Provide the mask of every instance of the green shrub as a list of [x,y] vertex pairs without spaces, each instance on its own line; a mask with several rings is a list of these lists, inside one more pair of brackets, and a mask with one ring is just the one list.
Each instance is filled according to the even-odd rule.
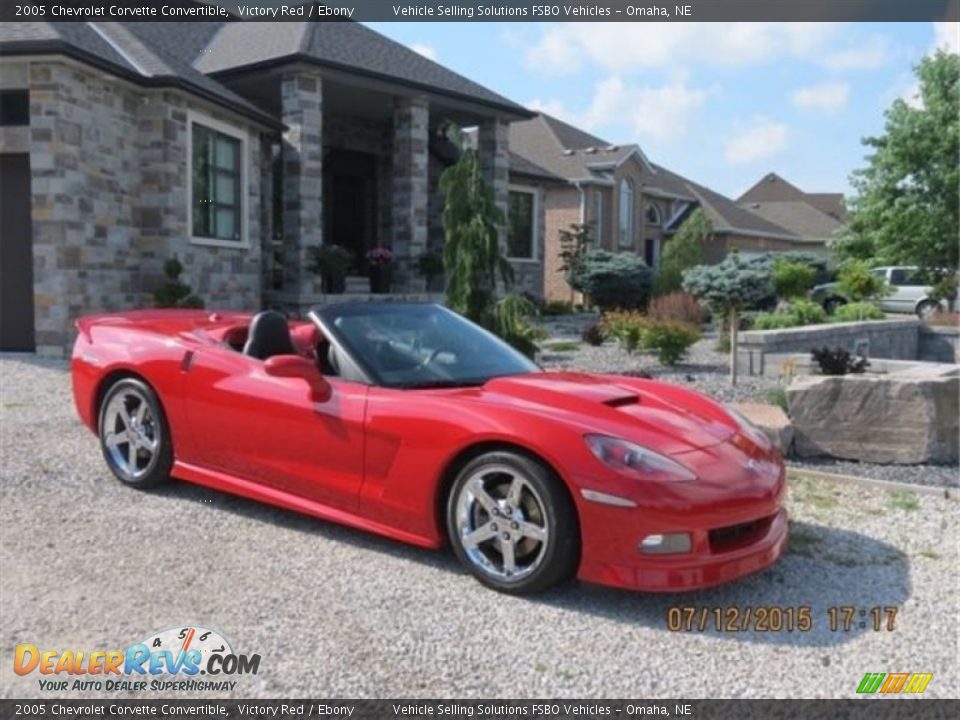
[[838,285],[841,292],[854,302],[860,302],[881,297],[889,293],[889,289],[884,279],[872,273],[867,262],[860,260],[848,261],[841,269],[838,278]]
[[574,307],[572,302],[560,300],[554,300],[544,303],[540,313],[544,316],[560,316],[572,314],[574,313]]
[[792,313],[786,312],[776,312],[770,313],[764,312],[755,314],[753,321],[752,329],[759,330],[769,330],[790,328],[799,326],[801,324],[797,316]]
[[774,288],[778,297],[790,300],[804,296],[813,285],[817,272],[815,268],[805,263],[781,259],[774,263],[772,273]]
[[755,313],[752,320],[752,329],[763,330],[782,329],[807,325],[824,323],[828,321],[828,316],[822,307],[812,301],[797,299],[790,303],[787,311]]
[[768,390],[764,394],[764,398],[768,404],[776,406],[782,409],[785,414],[789,412],[788,396],[786,392],[785,388],[779,386]]
[[165,278],[154,292],[155,305],[159,308],[191,308],[198,309],[204,307],[204,301],[192,292],[191,286],[181,282],[180,277],[184,268],[175,255],[164,263],[163,270]]
[[571,286],[576,290],[585,294],[591,301],[604,310],[617,308],[632,309],[645,307],[650,294],[652,272],[642,259],[632,253],[613,253],[603,250],[592,250],[585,255],[578,265],[571,269],[569,273]]
[[885,319],[885,314],[878,306],[873,303],[867,302],[857,302],[838,306],[834,312],[832,319],[835,322],[853,322],[865,320],[881,320]]
[[665,365],[672,366],[685,356],[690,347],[699,340],[700,334],[697,327],[686,323],[666,321],[655,321],[649,323],[642,333],[642,342],[645,349],[655,352],[658,361]]
[[502,339],[516,349],[531,358],[535,356],[537,349],[536,341],[544,338],[542,330],[530,322],[530,318],[537,316],[537,308],[533,303],[522,295],[508,294],[496,302],[493,309],[492,318],[492,331]]
[[818,304],[809,300],[801,299],[795,299],[790,304],[790,313],[796,317],[799,325],[806,325],[819,324],[828,322],[828,316],[824,309]]
[[630,354],[640,347],[644,332],[648,326],[648,320],[643,314],[633,311],[607,312],[603,318],[603,327],[606,335],[617,339]]

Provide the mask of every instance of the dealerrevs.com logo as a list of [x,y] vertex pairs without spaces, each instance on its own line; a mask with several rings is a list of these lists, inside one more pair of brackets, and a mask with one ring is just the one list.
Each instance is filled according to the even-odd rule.
[[230,643],[218,632],[197,626],[182,626],[155,633],[123,650],[49,650],[26,642],[15,647],[14,671],[23,677],[37,672],[40,691],[70,691],[139,692],[149,690],[170,691],[232,691],[236,685],[235,675],[257,675],[261,658],[259,654],[248,655],[234,652]]

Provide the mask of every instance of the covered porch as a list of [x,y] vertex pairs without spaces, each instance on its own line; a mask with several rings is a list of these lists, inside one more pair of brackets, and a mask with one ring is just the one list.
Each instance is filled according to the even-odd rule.
[[307,66],[287,67],[246,74],[230,82],[231,88],[280,118],[286,129],[270,149],[274,162],[267,165],[270,177],[264,178],[263,286],[265,303],[300,313],[310,305],[346,299],[325,291],[319,275],[311,271],[311,249],[326,244],[342,247],[350,258],[344,292],[353,299],[370,295],[368,252],[379,245],[393,252],[391,294],[425,299],[443,289],[442,277],[429,285],[417,267],[418,258],[426,252],[441,252],[443,240],[442,221],[443,200],[438,187],[440,173],[457,158],[457,146],[446,137],[445,128],[451,123],[464,128],[476,127],[481,163],[501,210],[508,212],[508,122],[518,117],[469,99],[461,100],[376,79]]

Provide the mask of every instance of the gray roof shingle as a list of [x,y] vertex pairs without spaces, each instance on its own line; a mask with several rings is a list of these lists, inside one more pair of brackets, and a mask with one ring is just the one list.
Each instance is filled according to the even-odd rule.
[[60,53],[113,70],[127,78],[145,85],[183,87],[246,116],[272,127],[279,127],[277,120],[218,82],[198,71],[176,51],[175,47],[155,42],[155,27],[174,24],[180,28],[190,23],[60,22],[44,23],[7,23],[0,25],[0,50],[4,55],[31,54],[47,52]]
[[527,109],[359,23],[346,21],[338,22],[271,23],[265,22],[210,23],[222,26],[212,37],[203,52],[194,56],[195,66],[203,72],[213,74],[230,72],[264,63],[279,63],[285,60],[305,60],[351,72],[370,75],[429,91],[478,102],[523,117],[532,115]]

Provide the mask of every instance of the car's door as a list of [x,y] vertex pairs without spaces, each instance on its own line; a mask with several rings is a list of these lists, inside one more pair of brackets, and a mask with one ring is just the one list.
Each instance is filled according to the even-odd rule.
[[885,308],[893,312],[904,313],[913,313],[916,304],[924,292],[924,287],[918,278],[916,268],[897,267],[891,269],[889,273],[889,281],[891,288],[891,293],[886,298],[884,304]]
[[195,436],[198,457],[203,466],[251,480],[280,491],[339,508],[355,508],[363,475],[363,429],[367,392],[366,385],[328,378],[333,391],[326,402],[315,402],[305,381],[300,378],[267,376],[263,362],[234,351],[217,348],[194,354],[188,368],[184,395],[188,419]]

